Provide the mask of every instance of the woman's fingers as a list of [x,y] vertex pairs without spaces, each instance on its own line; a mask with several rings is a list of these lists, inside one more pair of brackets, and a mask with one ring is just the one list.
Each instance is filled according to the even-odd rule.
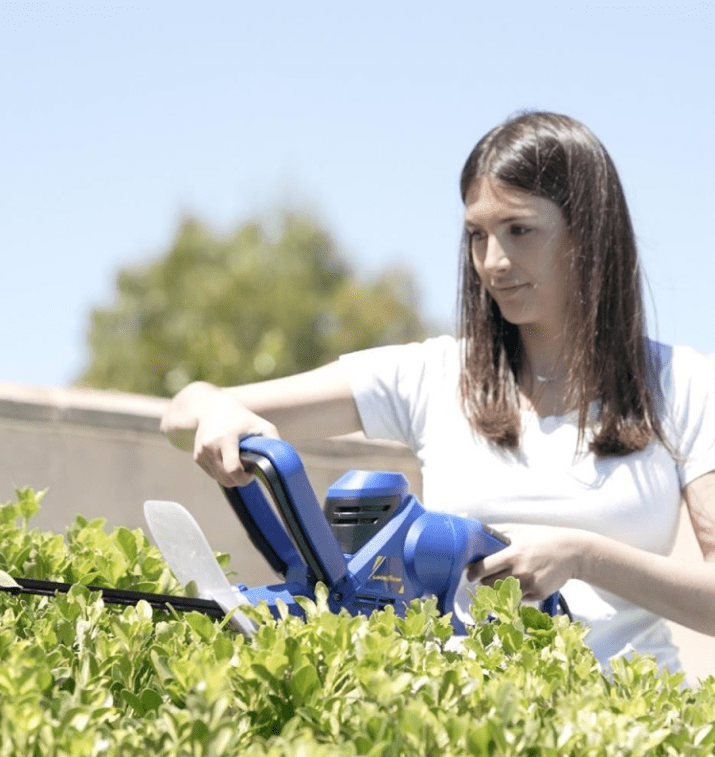
[[493,586],[496,581],[502,579],[506,578],[512,574],[507,568],[501,571],[491,573],[488,575],[483,575],[478,563],[473,563],[468,566],[467,575],[467,579],[472,582],[479,581],[482,585]]
[[578,550],[578,531],[559,527],[518,525],[500,529],[510,537],[511,544],[503,549],[467,566],[467,578],[471,581],[480,580],[482,584],[492,586],[497,580],[512,576],[519,580],[524,599],[529,600],[543,599],[562,587],[567,580],[577,577]]
[[252,476],[246,472],[240,459],[239,439],[255,435],[279,438],[275,426],[249,410],[234,398],[227,394],[214,395],[213,404],[200,420],[196,431],[194,443],[194,460],[206,473],[225,487],[244,486],[252,480]]
[[[240,462],[225,464],[223,457],[220,453],[217,455],[206,456],[197,460],[200,467],[210,476],[223,486],[230,488],[237,486],[246,486],[252,479],[252,475],[248,474],[243,468]],[[238,450],[238,436],[230,446]],[[238,460],[238,454],[236,453],[236,460]]]
[[[479,580],[482,584],[491,585],[498,579],[511,575],[512,565],[509,559],[504,557],[503,550],[498,553],[486,557],[478,561],[471,563],[467,566],[467,576],[468,580],[473,581]],[[492,560],[496,555],[500,557],[496,560]]]

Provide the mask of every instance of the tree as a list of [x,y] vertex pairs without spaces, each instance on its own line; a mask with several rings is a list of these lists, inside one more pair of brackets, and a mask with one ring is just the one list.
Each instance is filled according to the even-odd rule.
[[398,268],[385,270],[375,281],[359,281],[327,232],[306,216],[285,215],[279,235],[272,235],[257,221],[248,222],[227,238],[219,238],[195,219],[184,222],[172,247],[165,256],[144,267],[123,270],[118,273],[116,302],[109,308],[93,310],[88,338],[91,352],[89,364],[77,382],[81,385],[165,396],[172,395],[192,380],[204,380],[223,385],[239,384],[308,370],[351,350],[421,338],[428,331],[418,311],[416,292],[410,273]]

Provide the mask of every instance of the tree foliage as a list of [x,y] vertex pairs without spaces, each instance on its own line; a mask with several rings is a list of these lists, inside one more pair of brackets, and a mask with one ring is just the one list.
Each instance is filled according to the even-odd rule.
[[196,220],[185,221],[167,255],[146,266],[121,270],[118,275],[116,301],[111,307],[93,311],[89,334],[90,362],[78,381],[81,385],[165,396],[173,394],[192,380],[204,380],[221,385],[240,384],[308,370],[349,351],[424,337],[426,328],[419,314],[413,279],[404,269],[388,269],[371,282],[359,281],[327,232],[306,216],[285,215],[279,234],[272,234],[257,221],[248,222],[227,238],[220,238]]

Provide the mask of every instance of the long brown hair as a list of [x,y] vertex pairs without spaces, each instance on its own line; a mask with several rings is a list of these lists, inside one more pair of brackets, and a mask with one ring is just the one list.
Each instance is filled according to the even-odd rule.
[[[493,129],[478,142],[462,170],[460,186],[463,201],[475,177],[491,177],[502,183],[553,201],[561,208],[576,249],[571,261],[566,330],[568,337],[566,398],[569,405],[578,409],[580,440],[591,422],[595,433],[588,447],[599,456],[620,455],[645,448],[653,436],[663,439],[649,386],[650,367],[645,337],[645,320],[636,242],[625,197],[615,166],[602,144],[584,125],[566,116],[542,112],[522,114]],[[473,429],[503,448],[517,448],[521,431],[517,379],[521,360],[519,330],[505,319],[475,272],[466,233],[463,240],[460,284],[459,328],[463,346],[460,392],[463,409]],[[591,401],[597,400],[598,416],[590,419]]]

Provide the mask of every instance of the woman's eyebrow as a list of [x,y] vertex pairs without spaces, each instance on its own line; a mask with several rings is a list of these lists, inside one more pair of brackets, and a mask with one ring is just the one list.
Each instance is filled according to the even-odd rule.
[[[498,224],[504,224],[516,222],[535,221],[539,218],[538,214],[526,211],[523,215],[511,215],[502,219],[498,219]],[[477,220],[472,220],[468,217],[465,217],[465,227],[474,228],[482,224]]]

